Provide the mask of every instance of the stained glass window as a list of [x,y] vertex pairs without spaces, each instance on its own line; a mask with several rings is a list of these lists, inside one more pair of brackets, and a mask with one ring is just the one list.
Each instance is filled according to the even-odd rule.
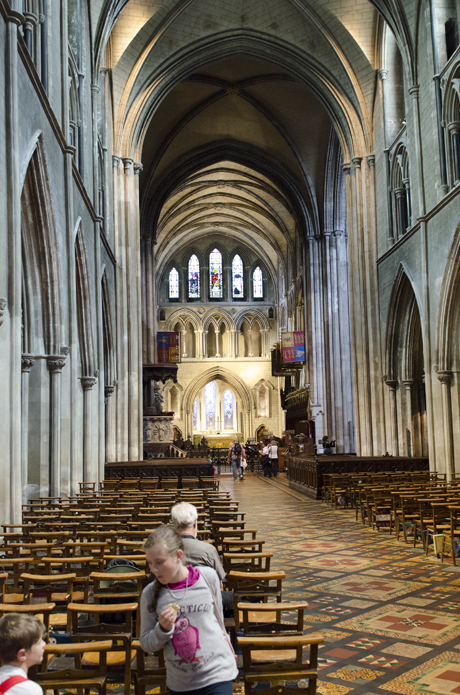
[[179,274],[177,270],[173,267],[169,274],[169,299],[179,299]]
[[198,412],[199,400],[197,396],[194,402],[192,418],[193,424],[193,429],[196,430],[197,428],[197,420]]
[[222,298],[222,254],[215,248],[211,253],[209,259],[210,296],[210,298]]
[[243,270],[243,263],[241,258],[238,254],[233,258],[232,267],[232,298],[244,298]]
[[206,420],[206,429],[214,428],[215,424],[216,406],[216,386],[215,382],[209,382],[205,387],[205,398]]
[[257,267],[254,271],[253,276],[253,298],[255,299],[259,298],[263,298],[263,278],[261,268]]
[[233,429],[233,403],[234,399],[232,391],[228,388],[223,395],[224,422],[224,429]]
[[188,269],[188,294],[189,298],[196,299],[200,299],[200,270],[199,261],[196,255],[194,254],[189,258]]

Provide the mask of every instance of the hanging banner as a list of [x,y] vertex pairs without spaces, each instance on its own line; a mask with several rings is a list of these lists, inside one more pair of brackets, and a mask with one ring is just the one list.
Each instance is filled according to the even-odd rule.
[[303,331],[295,331],[291,332],[282,333],[282,351],[283,363],[287,364],[295,362],[305,362],[305,337]]
[[157,332],[157,343],[158,363],[180,363],[180,352],[181,354],[180,345],[180,332]]

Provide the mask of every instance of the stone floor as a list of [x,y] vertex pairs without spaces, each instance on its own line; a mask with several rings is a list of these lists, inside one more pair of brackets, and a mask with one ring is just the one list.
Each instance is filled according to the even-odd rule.
[[443,565],[432,553],[427,558],[420,545],[415,549],[385,532],[378,533],[355,521],[355,510],[334,510],[322,503],[311,500],[290,489],[283,474],[273,481],[248,474],[243,481],[235,481],[224,475],[221,480],[221,488],[230,490],[246,515],[247,527],[258,528],[258,536],[266,540],[266,549],[274,553],[272,568],[284,570],[283,595],[286,600],[307,599],[309,603],[306,619],[307,633],[322,633],[326,642],[321,648],[319,693],[370,695],[386,692],[412,695],[418,693],[438,695],[460,693],[460,567],[454,567],[448,559]]

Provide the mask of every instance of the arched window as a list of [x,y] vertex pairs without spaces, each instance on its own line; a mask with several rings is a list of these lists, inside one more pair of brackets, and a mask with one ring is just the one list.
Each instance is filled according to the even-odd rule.
[[188,269],[188,295],[190,299],[200,299],[200,268],[199,261],[196,255],[194,254],[189,258]]
[[169,273],[169,299],[179,299],[179,273],[174,266]]
[[206,422],[206,429],[214,428],[215,424],[216,410],[216,386],[215,382],[209,382],[205,387],[205,400]]
[[232,299],[243,299],[244,297],[243,263],[241,258],[238,254],[234,256],[232,264]]
[[254,270],[253,277],[253,299],[263,299],[263,277],[261,268],[259,266]]
[[199,400],[197,396],[194,402],[192,418],[193,424],[193,429],[196,430],[197,428],[198,410],[199,404]]
[[216,248],[210,253],[209,260],[209,295],[211,299],[222,298],[223,294],[222,273],[222,255]]
[[234,402],[234,397],[233,392],[228,388],[223,395],[224,426],[224,429],[233,429]]

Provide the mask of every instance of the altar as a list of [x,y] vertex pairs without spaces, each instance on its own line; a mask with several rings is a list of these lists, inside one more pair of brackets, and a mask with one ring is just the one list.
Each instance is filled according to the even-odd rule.
[[244,439],[242,434],[238,432],[221,434],[220,433],[212,434],[205,433],[201,434],[194,434],[193,441],[194,447],[197,448],[200,444],[202,437],[206,437],[209,448],[228,449],[233,442],[235,437],[238,438],[239,442],[243,443]]

